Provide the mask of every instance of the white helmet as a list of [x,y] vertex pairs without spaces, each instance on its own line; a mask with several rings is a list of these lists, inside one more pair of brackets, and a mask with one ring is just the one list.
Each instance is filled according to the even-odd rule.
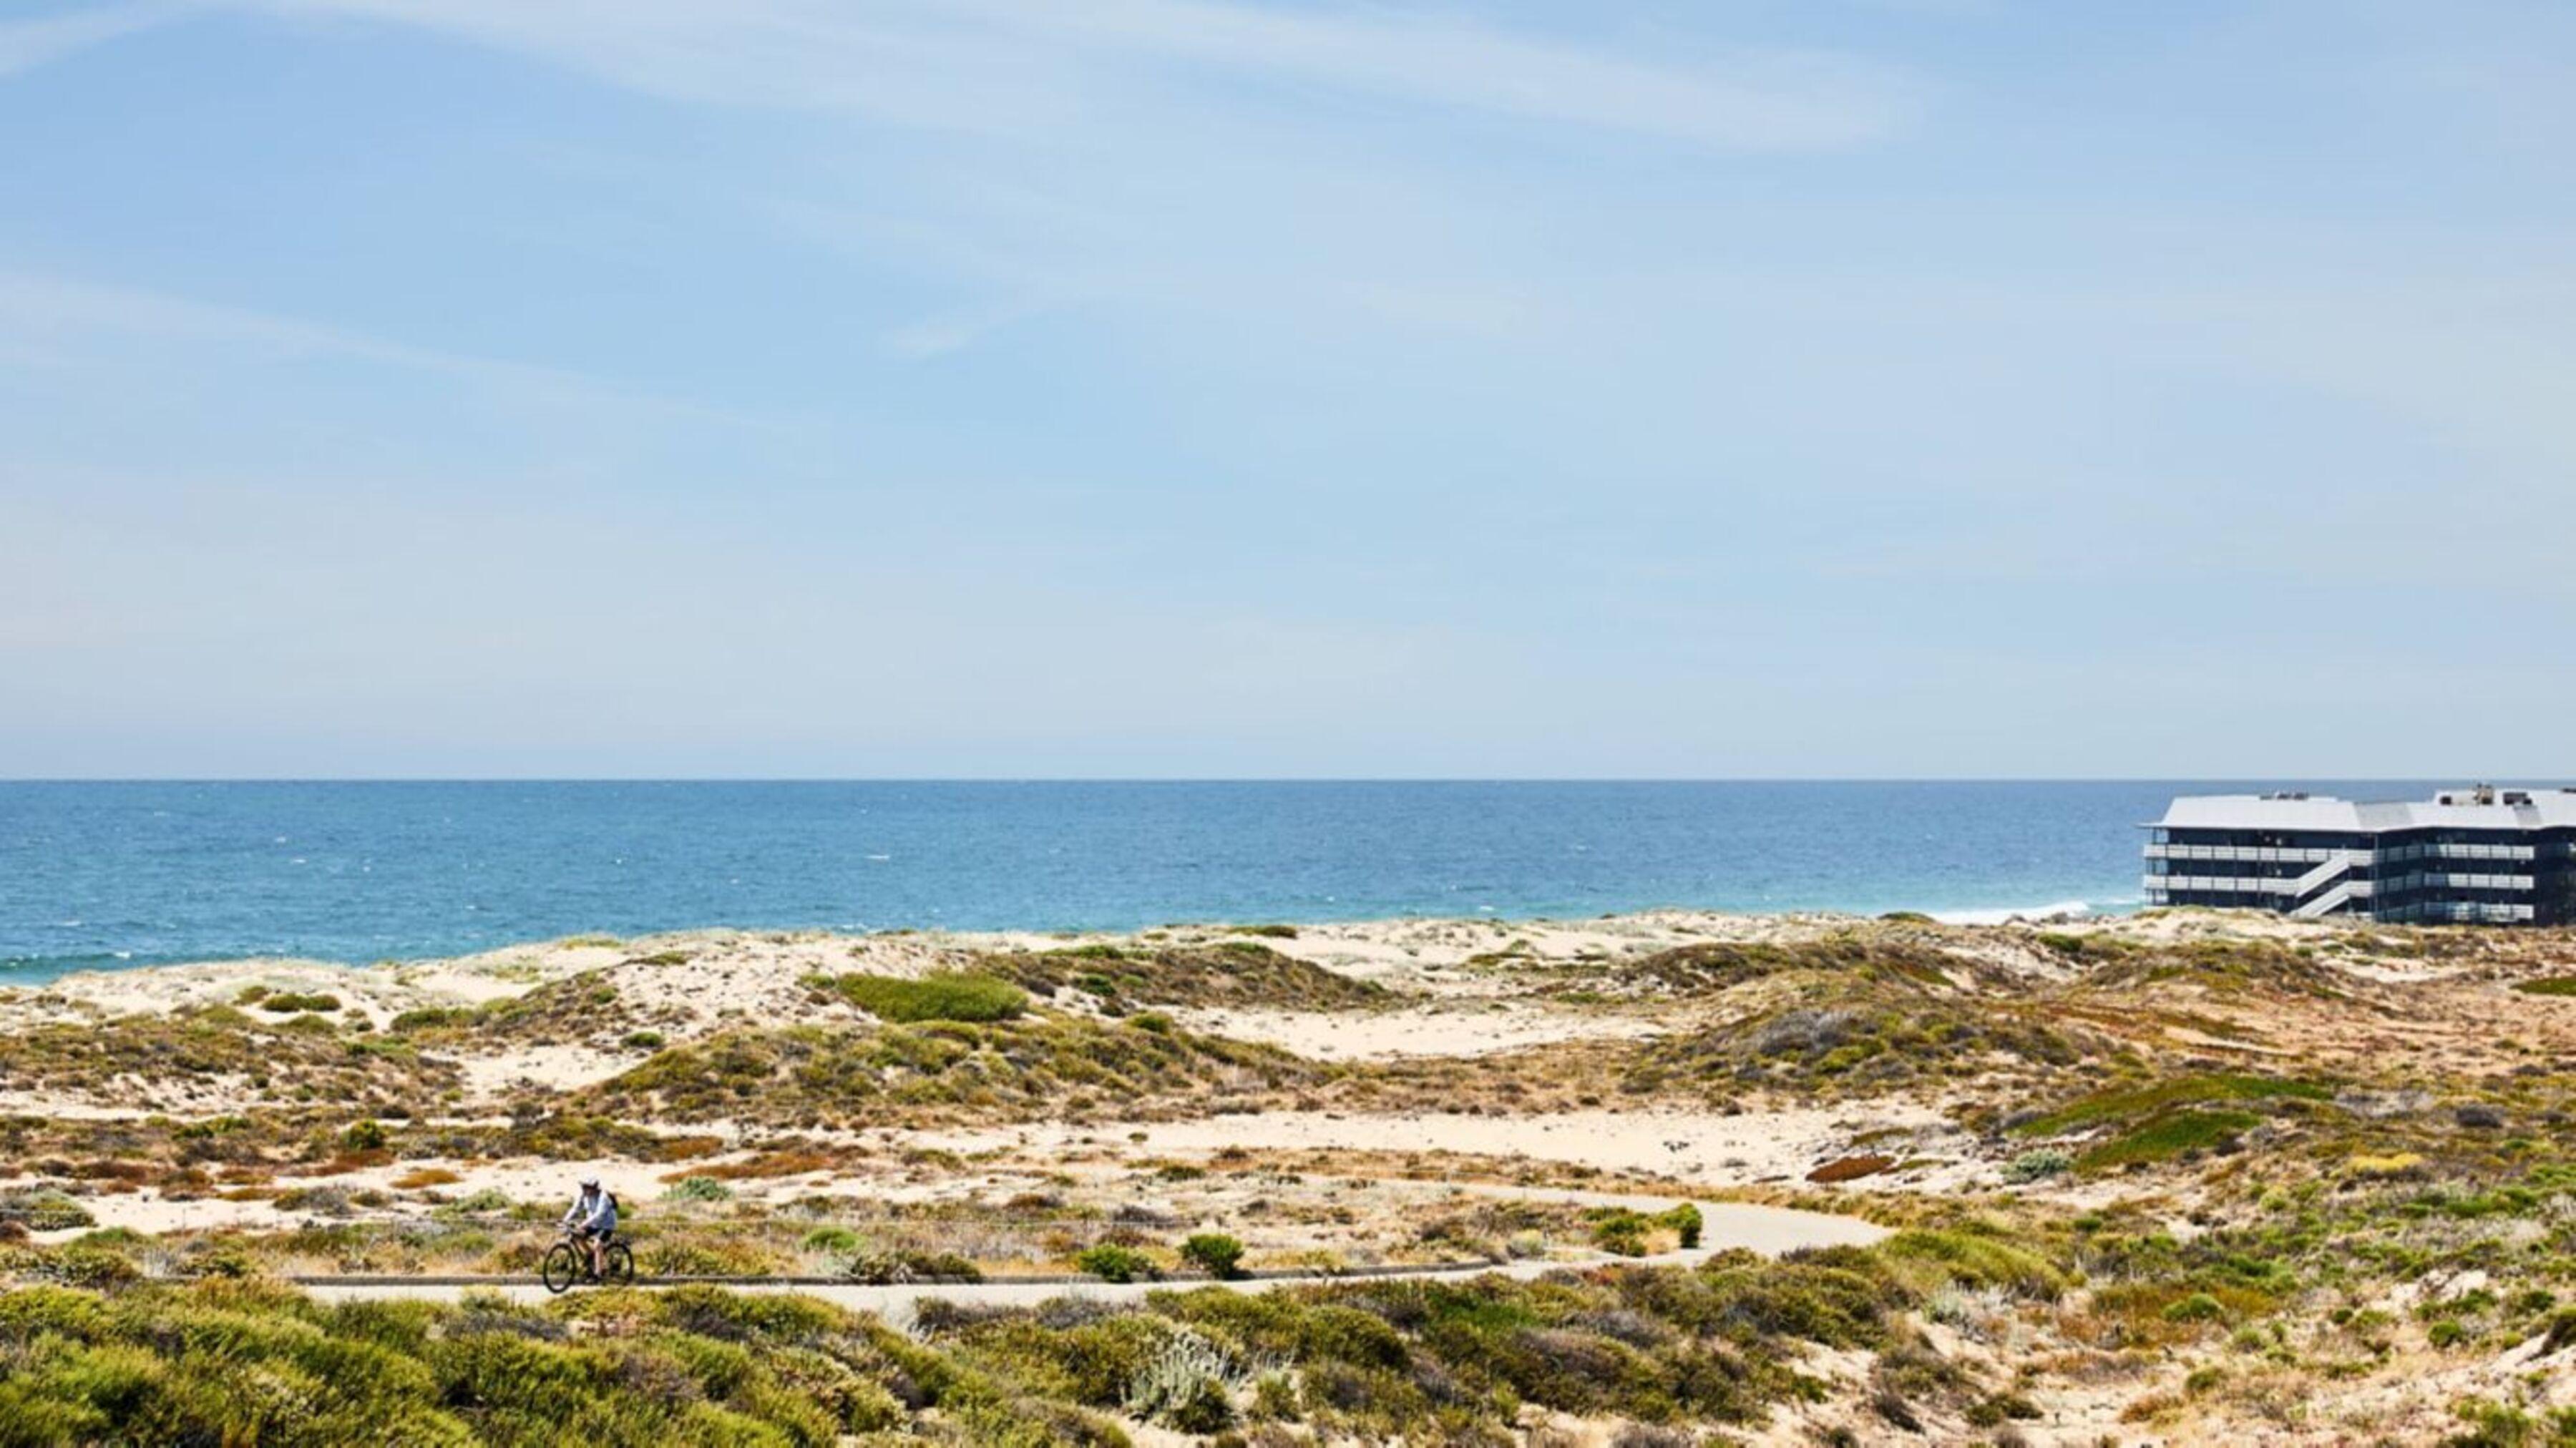
[[584,1190],[597,1190],[600,1186],[600,1180],[596,1175],[583,1177],[580,1184]]

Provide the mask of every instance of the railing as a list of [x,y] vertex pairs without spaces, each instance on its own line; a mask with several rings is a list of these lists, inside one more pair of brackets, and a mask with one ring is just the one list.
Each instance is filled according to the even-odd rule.
[[2291,913],[2298,918],[2316,919],[2331,914],[2354,898],[2354,882],[2346,880],[2294,909]]
[[2142,848],[2145,859],[2226,862],[2316,863],[2339,857],[2369,856],[2383,863],[2425,858],[2443,858],[2527,862],[2539,858],[2536,846],[2437,842],[2420,842],[2362,849],[2331,847],[2286,847],[2150,843]]
[[2177,844],[2150,844],[2145,847],[2145,857],[2151,859],[2244,862],[2314,863],[2345,852],[2327,847],[2279,847]]

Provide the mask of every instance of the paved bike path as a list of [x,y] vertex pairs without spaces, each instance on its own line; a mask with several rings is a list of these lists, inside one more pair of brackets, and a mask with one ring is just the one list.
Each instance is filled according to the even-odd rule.
[[[901,1323],[921,1301],[934,1300],[992,1306],[1028,1306],[1059,1297],[1128,1303],[1157,1290],[1187,1290],[1208,1283],[1189,1279],[1119,1284],[1086,1279],[887,1285],[775,1278],[730,1280],[691,1279],[738,1292],[799,1294]],[[1702,1246],[1642,1260],[1658,1265],[1690,1265],[1721,1251],[1744,1249],[1770,1255],[1805,1248],[1872,1244],[1888,1235],[1885,1229],[1856,1219],[1794,1209],[1739,1203],[1702,1203]],[[518,1302],[543,1302],[550,1295],[533,1279],[371,1278],[299,1278],[306,1292],[324,1302],[377,1297],[453,1301],[470,1292],[494,1292]],[[1580,1262],[1532,1260],[1426,1269],[1407,1268],[1306,1275],[1263,1276],[1224,1284],[1237,1290],[1261,1292],[1280,1287],[1395,1279],[1464,1280],[1492,1273],[1525,1280],[1562,1268],[1641,1260],[1600,1255]],[[638,1289],[666,1288],[679,1283],[639,1279]]]

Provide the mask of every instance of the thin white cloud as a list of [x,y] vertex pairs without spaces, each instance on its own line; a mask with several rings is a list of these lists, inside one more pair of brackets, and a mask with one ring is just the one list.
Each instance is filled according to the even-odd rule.
[[110,332],[165,341],[217,344],[284,358],[323,356],[409,367],[506,386],[589,387],[588,379],[536,366],[402,345],[329,326],[251,310],[198,302],[154,292],[35,273],[0,271],[0,337],[30,338],[74,332]]
[[213,355],[249,360],[329,359],[339,362],[397,368],[437,377],[490,396],[563,408],[684,417],[754,429],[772,428],[774,420],[648,392],[623,383],[561,368],[413,345],[292,317],[53,275],[0,269],[0,364],[43,367],[68,345],[107,335],[203,348]]
[[1052,126],[1100,105],[1126,102],[1120,71],[1142,64],[1194,68],[1423,106],[1646,136],[1714,148],[1759,151],[1823,150],[1859,145],[1900,125],[1914,104],[1914,86],[1888,69],[1835,53],[1742,49],[1677,62],[1519,34],[1454,14],[1308,7],[1292,10],[1234,0],[942,0],[436,0],[241,0],[277,14],[355,18],[403,24],[543,57],[632,88],[682,99],[855,112],[909,123],[981,131]]
[[1029,315],[1029,307],[1015,305],[999,305],[987,307],[966,308],[935,314],[889,331],[880,339],[887,353],[910,360],[927,360],[963,351],[975,345],[986,336]]
[[44,65],[89,48],[151,28],[185,12],[190,6],[158,0],[99,6],[31,19],[0,23],[0,77]]
[[1074,5],[1012,0],[966,0],[1003,27],[1414,102],[1657,136],[1723,148],[1794,150],[1841,147],[1867,141],[1897,122],[1908,88],[1884,71],[1838,55],[1744,48],[1694,65],[1660,62],[1529,38],[1446,14],[1277,8],[1212,0],[1092,0]]

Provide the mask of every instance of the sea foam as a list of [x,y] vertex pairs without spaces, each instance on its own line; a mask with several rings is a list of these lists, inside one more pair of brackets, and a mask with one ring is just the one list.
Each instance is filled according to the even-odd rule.
[[1937,921],[1955,925],[1999,925],[2015,920],[2035,921],[2072,917],[2083,917],[2095,913],[2091,904],[2082,900],[2067,900],[2035,906],[1938,911],[1927,912]]

